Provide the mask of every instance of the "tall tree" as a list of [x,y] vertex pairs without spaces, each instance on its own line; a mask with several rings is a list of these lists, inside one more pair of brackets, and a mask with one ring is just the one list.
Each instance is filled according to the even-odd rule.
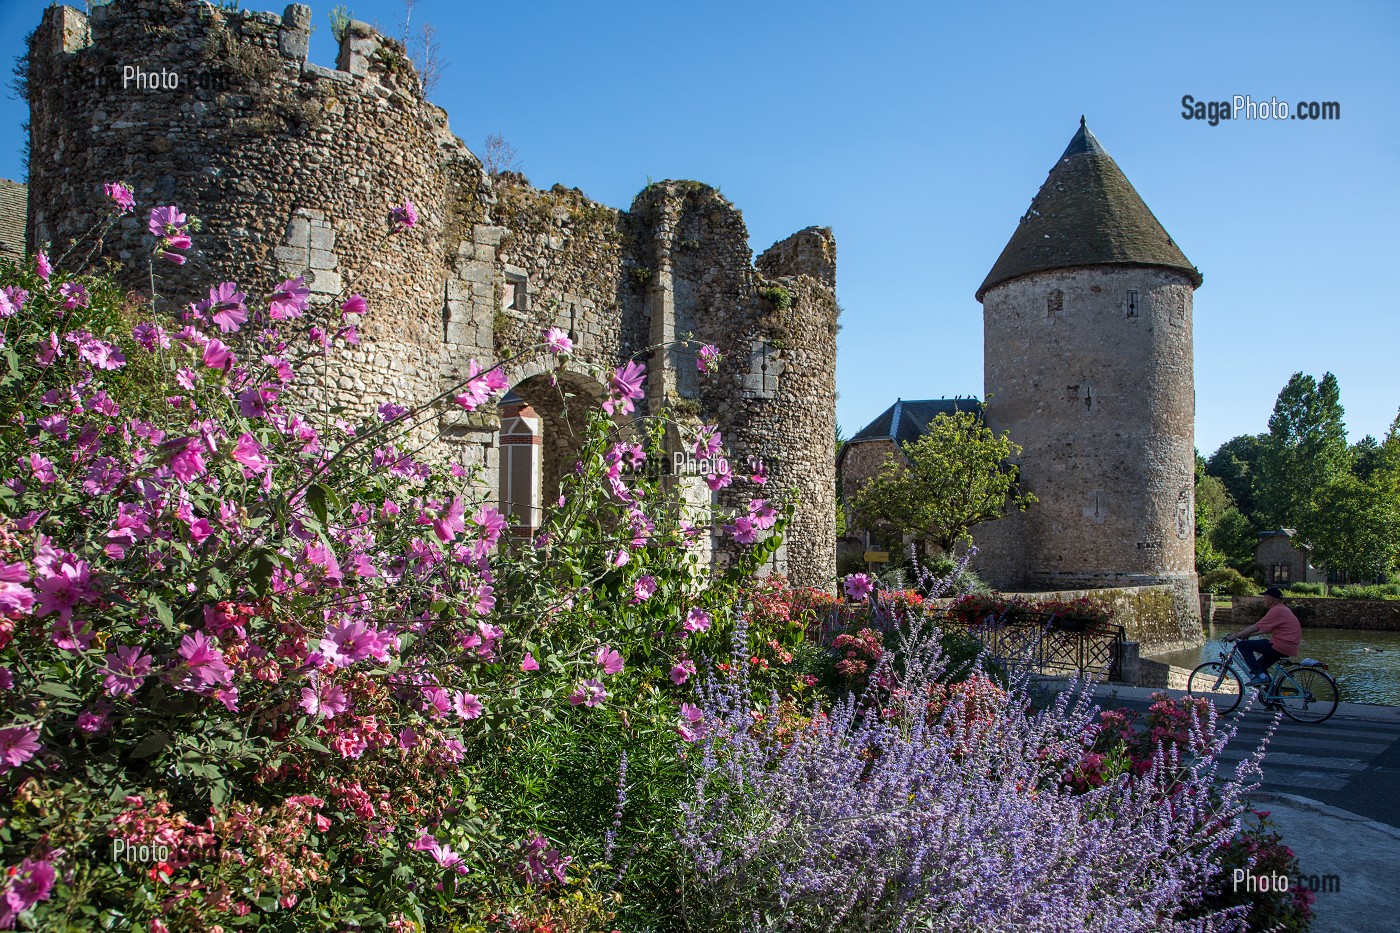
[[1311,512],[1318,491],[1349,470],[1350,460],[1338,383],[1333,374],[1327,372],[1320,381],[1300,372],[1294,374],[1279,395],[1269,422],[1269,435],[1264,439],[1254,491],[1264,522],[1274,527],[1298,527]]
[[1004,433],[998,437],[972,412],[936,415],[921,438],[903,445],[903,458],[889,457],[879,474],[862,485],[853,495],[852,508],[867,528],[883,522],[899,534],[911,534],[920,545],[931,544],[943,555],[951,554],[956,544],[969,538],[968,529],[981,522],[998,518],[1011,508],[1022,510],[1037,500],[1032,494],[1018,490],[1016,467],[1008,461],[1022,450]]
[[1206,461],[1206,474],[1220,478],[1239,511],[1247,516],[1256,513],[1253,486],[1258,464],[1266,435],[1241,435],[1226,441]]
[[1384,579],[1400,564],[1400,496],[1394,486],[1378,481],[1365,482],[1348,473],[1343,473],[1317,491],[1311,511],[1303,523],[1303,531],[1317,561],[1331,571],[1339,572],[1359,580]]

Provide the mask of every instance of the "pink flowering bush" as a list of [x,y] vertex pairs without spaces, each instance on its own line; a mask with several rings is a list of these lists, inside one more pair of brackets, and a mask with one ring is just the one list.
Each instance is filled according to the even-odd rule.
[[[179,311],[131,304],[108,278],[71,272],[45,257],[0,269],[0,574],[0,854],[7,869],[0,925],[145,930],[442,928],[454,922],[504,929],[538,916],[568,916],[578,903],[602,905],[612,889],[629,894],[623,909],[665,910],[675,863],[656,857],[668,847],[685,733],[683,671],[729,636],[733,587],[776,549],[789,516],[756,488],[744,518],[747,555],[720,581],[699,571],[687,548],[709,530],[634,466],[660,452],[666,424],[653,420],[621,425],[596,412],[572,473],[534,540],[510,541],[505,516],[476,500],[462,468],[415,458],[408,433],[444,406],[483,407],[507,388],[498,367],[469,366],[466,381],[414,410],[385,401],[375,417],[350,421],[300,401],[323,356],[359,339],[354,321],[375,310],[356,294],[316,307],[301,277],[257,297],[233,282],[213,283],[207,297]],[[181,261],[197,224],[172,205],[151,211],[158,260]],[[629,362],[612,377],[611,413],[633,414],[646,370]],[[406,201],[387,236],[412,236],[417,214]],[[546,334],[541,354],[567,351],[559,334]],[[108,188],[119,212],[129,210],[130,190]]]

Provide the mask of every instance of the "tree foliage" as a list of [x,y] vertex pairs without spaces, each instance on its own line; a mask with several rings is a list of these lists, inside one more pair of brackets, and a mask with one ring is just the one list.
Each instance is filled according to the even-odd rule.
[[868,527],[883,522],[902,534],[911,534],[921,543],[933,544],[942,554],[949,554],[959,542],[969,539],[969,529],[979,523],[1001,517],[1009,509],[1023,510],[1036,501],[1034,495],[1019,489],[1017,468],[1009,461],[1022,450],[1003,432],[999,437],[972,412],[936,415],[921,438],[903,445],[903,459],[890,457],[877,475],[855,491],[853,509]]
[[1252,515],[1256,509],[1253,484],[1266,435],[1240,435],[1225,442],[1206,461],[1205,473],[1219,478],[1239,510],[1246,515]]
[[1379,479],[1365,482],[1346,472],[1320,489],[1302,526],[1305,538],[1312,546],[1316,561],[1330,570],[1360,579],[1384,578],[1400,561],[1400,499],[1394,487]]
[[1317,492],[1348,471],[1350,460],[1338,383],[1334,375],[1327,372],[1320,381],[1300,372],[1294,374],[1279,395],[1269,423],[1269,434],[1263,441],[1255,492],[1265,522],[1274,527],[1298,527],[1310,512]]

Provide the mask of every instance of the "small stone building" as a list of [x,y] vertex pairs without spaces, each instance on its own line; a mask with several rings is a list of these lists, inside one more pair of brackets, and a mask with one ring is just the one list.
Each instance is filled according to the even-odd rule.
[[1282,528],[1275,530],[1260,532],[1254,553],[1255,564],[1263,571],[1266,585],[1284,587],[1292,583],[1327,582],[1327,573],[1314,567],[1311,562],[1311,547],[1297,539],[1295,529]]
[[847,534],[839,544],[838,560],[844,556],[857,554],[872,548],[871,530],[852,525],[851,498],[859,487],[878,474],[887,460],[893,456],[903,459],[902,446],[917,440],[927,432],[929,423],[938,415],[966,411],[980,414],[982,406],[978,399],[959,397],[921,400],[897,400],[893,405],[846,441],[838,455],[837,470],[841,480],[845,512],[848,517]]

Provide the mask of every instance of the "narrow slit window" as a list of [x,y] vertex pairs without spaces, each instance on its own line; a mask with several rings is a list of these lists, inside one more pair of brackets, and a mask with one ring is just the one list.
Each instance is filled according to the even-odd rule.
[[504,310],[516,310],[520,311],[527,310],[527,281],[524,277],[508,274],[506,278],[502,306]]
[[1139,295],[1138,290],[1134,289],[1127,290],[1126,305],[1126,317],[1133,318],[1138,316]]

